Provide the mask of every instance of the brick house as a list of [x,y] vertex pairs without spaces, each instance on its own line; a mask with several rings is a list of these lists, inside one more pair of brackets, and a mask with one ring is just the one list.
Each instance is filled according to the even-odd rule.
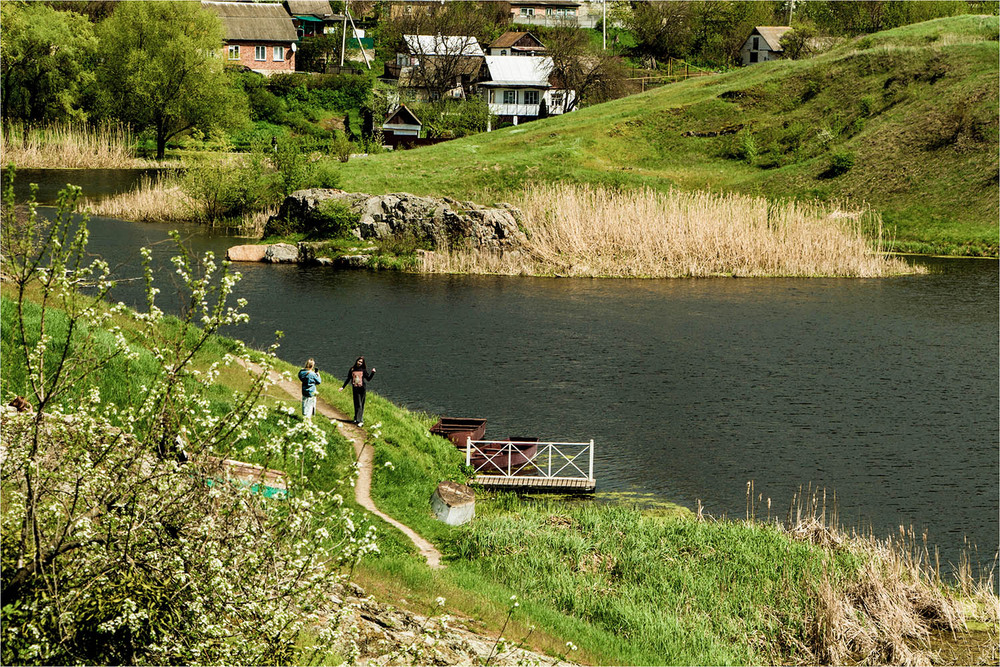
[[202,7],[216,13],[222,21],[224,36],[222,56],[225,63],[232,65],[238,64],[261,74],[288,73],[295,71],[295,53],[298,36],[291,17],[282,4],[272,3],[213,2],[205,0],[201,3]]

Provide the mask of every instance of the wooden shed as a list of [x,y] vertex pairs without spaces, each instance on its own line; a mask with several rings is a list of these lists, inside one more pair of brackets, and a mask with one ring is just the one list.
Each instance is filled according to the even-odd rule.
[[399,105],[389,116],[382,126],[384,135],[400,136],[419,137],[422,127],[421,121],[404,105]]

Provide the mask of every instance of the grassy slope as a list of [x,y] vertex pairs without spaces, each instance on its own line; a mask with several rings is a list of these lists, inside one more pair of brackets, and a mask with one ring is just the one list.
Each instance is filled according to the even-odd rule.
[[[406,152],[355,160],[343,171],[342,188],[373,192],[399,191],[487,199],[538,181],[588,182],[616,186],[736,191],[773,197],[865,200],[882,213],[897,250],[997,255],[998,135],[997,123],[998,30],[996,17],[963,16],[927,22],[861,38],[811,60],[766,63],[716,76],[690,80],[554,118]],[[854,167],[838,177],[827,172],[833,155],[846,152],[854,155]],[[743,126],[742,133],[696,136]],[[757,151],[747,154],[748,132]]]

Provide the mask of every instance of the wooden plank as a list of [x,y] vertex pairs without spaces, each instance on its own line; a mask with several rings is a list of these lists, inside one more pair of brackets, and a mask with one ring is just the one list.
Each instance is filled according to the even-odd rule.
[[596,489],[596,480],[584,478],[555,478],[533,477],[508,477],[500,475],[478,475],[471,482],[487,488],[527,488],[557,490],[592,491]]

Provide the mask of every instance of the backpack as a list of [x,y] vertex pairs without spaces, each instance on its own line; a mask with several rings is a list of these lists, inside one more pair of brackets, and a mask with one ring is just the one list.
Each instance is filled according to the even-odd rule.
[[351,373],[351,382],[353,387],[363,387],[364,373],[362,370],[352,370]]

